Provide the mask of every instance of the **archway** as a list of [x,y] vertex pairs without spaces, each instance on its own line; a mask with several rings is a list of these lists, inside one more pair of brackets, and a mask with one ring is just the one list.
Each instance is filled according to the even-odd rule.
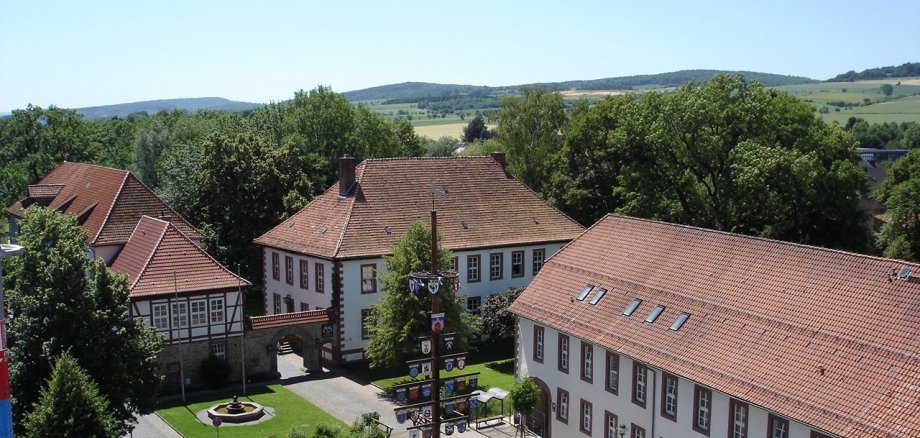
[[537,403],[534,410],[527,420],[527,426],[532,432],[541,437],[546,438],[551,438],[551,433],[552,403],[551,394],[548,387],[544,381],[536,377],[532,377],[533,381],[540,389],[540,398]]
[[300,365],[309,372],[322,372],[320,361],[319,347],[311,335],[310,331],[306,330],[302,327],[286,327],[277,331],[272,338],[271,343],[265,348],[270,366],[270,373],[279,378],[278,362],[279,346],[283,345],[290,346],[292,352],[302,357],[302,361],[298,361]]

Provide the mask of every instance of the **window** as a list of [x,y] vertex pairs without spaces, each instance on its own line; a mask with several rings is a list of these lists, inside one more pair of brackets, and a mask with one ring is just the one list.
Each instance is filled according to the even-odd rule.
[[569,336],[559,333],[558,338],[558,368],[560,372],[568,373],[569,367]]
[[587,382],[591,382],[593,378],[593,345],[583,342],[582,342],[581,346],[582,364],[582,369],[581,378]]
[[768,438],[789,438],[789,424],[788,420],[770,414],[768,417],[768,427],[770,432]]
[[617,416],[609,411],[605,411],[605,431],[604,438],[620,438],[618,431],[618,427],[619,425]]
[[210,319],[212,324],[221,323],[225,320],[224,298],[215,298],[210,300]]
[[645,320],[646,323],[652,323],[658,318],[665,308],[665,306],[661,305],[657,305],[649,314]]
[[619,368],[619,355],[611,352],[607,352],[606,357],[606,367],[605,386],[606,390],[614,394],[618,394]]
[[646,433],[645,429],[633,423],[632,425],[631,423],[631,430],[630,437],[633,438],[646,438]]
[[730,425],[729,438],[747,438],[748,436],[747,428],[748,424],[748,405],[735,399],[730,399]]
[[281,295],[277,293],[273,293],[273,313],[276,314],[280,314],[281,312]]
[[568,417],[568,409],[569,395],[568,391],[558,388],[557,391],[557,395],[558,405],[556,415],[558,421],[565,423],[567,423]]
[[293,258],[289,256],[285,256],[286,282],[288,284],[293,285],[294,277]]
[[811,431],[811,437],[809,438],[831,438],[830,436],[820,433],[816,431]]
[[476,282],[480,281],[480,255],[468,255],[467,258],[467,282]]
[[458,269],[458,257],[456,256],[451,258],[450,266],[450,270],[455,271],[459,270]]
[[324,293],[324,265],[321,263],[315,263],[314,268],[315,285],[315,289],[317,293]]
[[623,312],[623,315],[627,316],[631,316],[641,303],[643,301],[640,299],[634,299],[627,307]]
[[648,377],[648,370],[646,366],[634,361],[633,364],[633,394],[632,401],[636,404],[644,408],[646,406]]
[[670,326],[670,330],[676,331],[680,329],[685,322],[686,322],[690,315],[687,313],[681,313],[677,318],[674,323]]
[[206,325],[208,321],[207,304],[206,300],[198,300],[190,302],[191,308],[191,323],[193,326]]
[[280,257],[278,253],[274,252],[272,254],[272,278],[275,280],[280,280]]
[[544,263],[545,257],[545,249],[533,249],[533,274],[535,275],[541,270]]
[[174,329],[187,327],[188,325],[187,302],[180,302],[178,303],[172,303],[172,328]]
[[369,323],[368,319],[371,313],[371,309],[361,309],[361,333],[362,339],[369,339],[370,337]]
[[511,254],[511,274],[512,278],[522,277],[525,275],[524,268],[524,251],[513,251]]
[[226,344],[222,342],[218,343],[214,343],[210,345],[210,355],[217,357],[221,359],[226,360]]
[[362,293],[376,293],[377,289],[376,280],[376,264],[368,264],[366,265],[361,265],[361,289]]
[[498,280],[502,279],[503,273],[503,253],[491,253],[490,256],[490,280]]
[[711,391],[698,385],[695,386],[694,408],[695,416],[693,424],[693,429],[709,437],[710,423],[711,418],[712,396]]
[[534,325],[534,338],[533,355],[534,361],[539,363],[543,363],[544,351],[544,327]]
[[592,305],[596,305],[599,301],[605,294],[608,290],[604,288],[600,288],[595,294],[588,304]]
[[164,303],[165,304],[154,304],[152,307],[152,323],[154,328],[158,330],[169,330],[169,324],[168,305]]
[[580,430],[590,436],[592,428],[592,403],[589,402],[581,398],[581,419]]
[[678,398],[678,380],[676,376],[667,373],[663,373],[662,398],[663,402],[661,406],[661,415],[673,421],[676,421],[677,406]]
[[594,287],[594,285],[588,284],[582,290],[579,294],[576,299],[580,301],[583,301],[591,291]]
[[309,304],[307,303],[301,303],[300,306],[300,311],[308,311],[309,309]]
[[472,314],[476,315],[480,314],[481,301],[481,297],[475,296],[473,297],[468,297],[466,303],[467,311]]
[[300,278],[300,288],[309,290],[309,262],[306,260],[299,260]]

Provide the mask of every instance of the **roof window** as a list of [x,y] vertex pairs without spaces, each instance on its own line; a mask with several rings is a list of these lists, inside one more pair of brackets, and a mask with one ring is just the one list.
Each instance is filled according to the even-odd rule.
[[576,298],[580,301],[583,301],[594,287],[596,286],[589,284],[587,284]]
[[634,299],[627,307],[623,312],[623,315],[627,316],[631,316],[641,303],[643,301],[640,299]]
[[676,331],[680,329],[690,316],[689,313],[684,312],[679,315],[675,321],[670,327],[670,330]]
[[897,275],[898,280],[907,280],[910,276],[912,272],[912,268],[908,266],[906,266],[901,269]]
[[598,302],[604,295],[607,291],[608,290],[604,288],[600,288],[595,294],[588,304],[593,305],[594,305],[598,303]]
[[645,322],[650,323],[654,322],[660,315],[666,307],[662,305],[657,305],[649,314],[647,318],[646,317]]

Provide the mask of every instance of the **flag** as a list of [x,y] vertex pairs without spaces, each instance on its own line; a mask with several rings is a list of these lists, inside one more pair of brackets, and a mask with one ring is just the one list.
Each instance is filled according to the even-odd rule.
[[427,355],[431,352],[432,342],[430,339],[429,340],[425,340],[421,341],[421,349],[422,353]]
[[441,313],[431,314],[431,325],[433,333],[440,333],[445,325],[445,313]]
[[413,364],[409,364],[409,376],[413,378],[417,377],[419,373],[420,367],[419,363],[411,363]]
[[454,359],[452,358],[448,358],[444,360],[444,367],[445,371],[449,371],[453,370],[454,366]]
[[432,363],[430,362],[425,362],[421,364],[421,373],[426,377],[431,376],[432,374]]

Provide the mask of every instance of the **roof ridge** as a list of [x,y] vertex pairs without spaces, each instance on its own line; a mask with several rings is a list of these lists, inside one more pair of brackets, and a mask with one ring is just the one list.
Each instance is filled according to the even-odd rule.
[[[124,171],[125,172],[122,178],[121,184],[119,184],[118,190],[113,198],[108,210],[101,223],[95,235],[90,243],[91,245],[97,242],[102,232],[105,228],[107,223],[114,208],[120,198],[126,182],[130,172]],[[81,162],[76,164],[82,164]]]
[[61,162],[61,165],[66,164],[71,164],[80,166],[93,167],[103,169],[110,170],[118,172],[130,173],[131,172],[125,169],[120,169],[116,168],[93,163],[77,162],[75,161],[73,162],[65,160]]
[[361,163],[368,162],[400,161],[408,161],[417,160],[421,161],[436,160],[481,159],[491,159],[494,161],[490,155],[471,155],[467,156],[461,155],[459,156],[448,156],[430,157],[426,156],[412,157],[389,157],[365,158]]
[[691,225],[667,222],[660,220],[643,218],[613,213],[609,213],[600,220],[589,228],[590,229],[604,221],[609,217],[621,218],[629,220],[644,222],[660,225],[670,226],[705,232],[706,233],[716,234],[730,236],[776,244],[832,253],[859,258],[880,261],[893,261],[898,262],[916,267],[920,267],[920,263],[859,253],[851,251],[787,241],[726,231],[705,228]]
[[132,237],[139,227],[144,218],[148,218],[159,222],[163,222],[162,226],[162,230],[159,237],[153,246],[146,260],[137,275],[129,290],[134,288],[136,286],[147,271],[150,263],[163,241],[170,225],[169,223],[147,215],[142,215],[141,219],[135,224],[135,229],[129,239]]

